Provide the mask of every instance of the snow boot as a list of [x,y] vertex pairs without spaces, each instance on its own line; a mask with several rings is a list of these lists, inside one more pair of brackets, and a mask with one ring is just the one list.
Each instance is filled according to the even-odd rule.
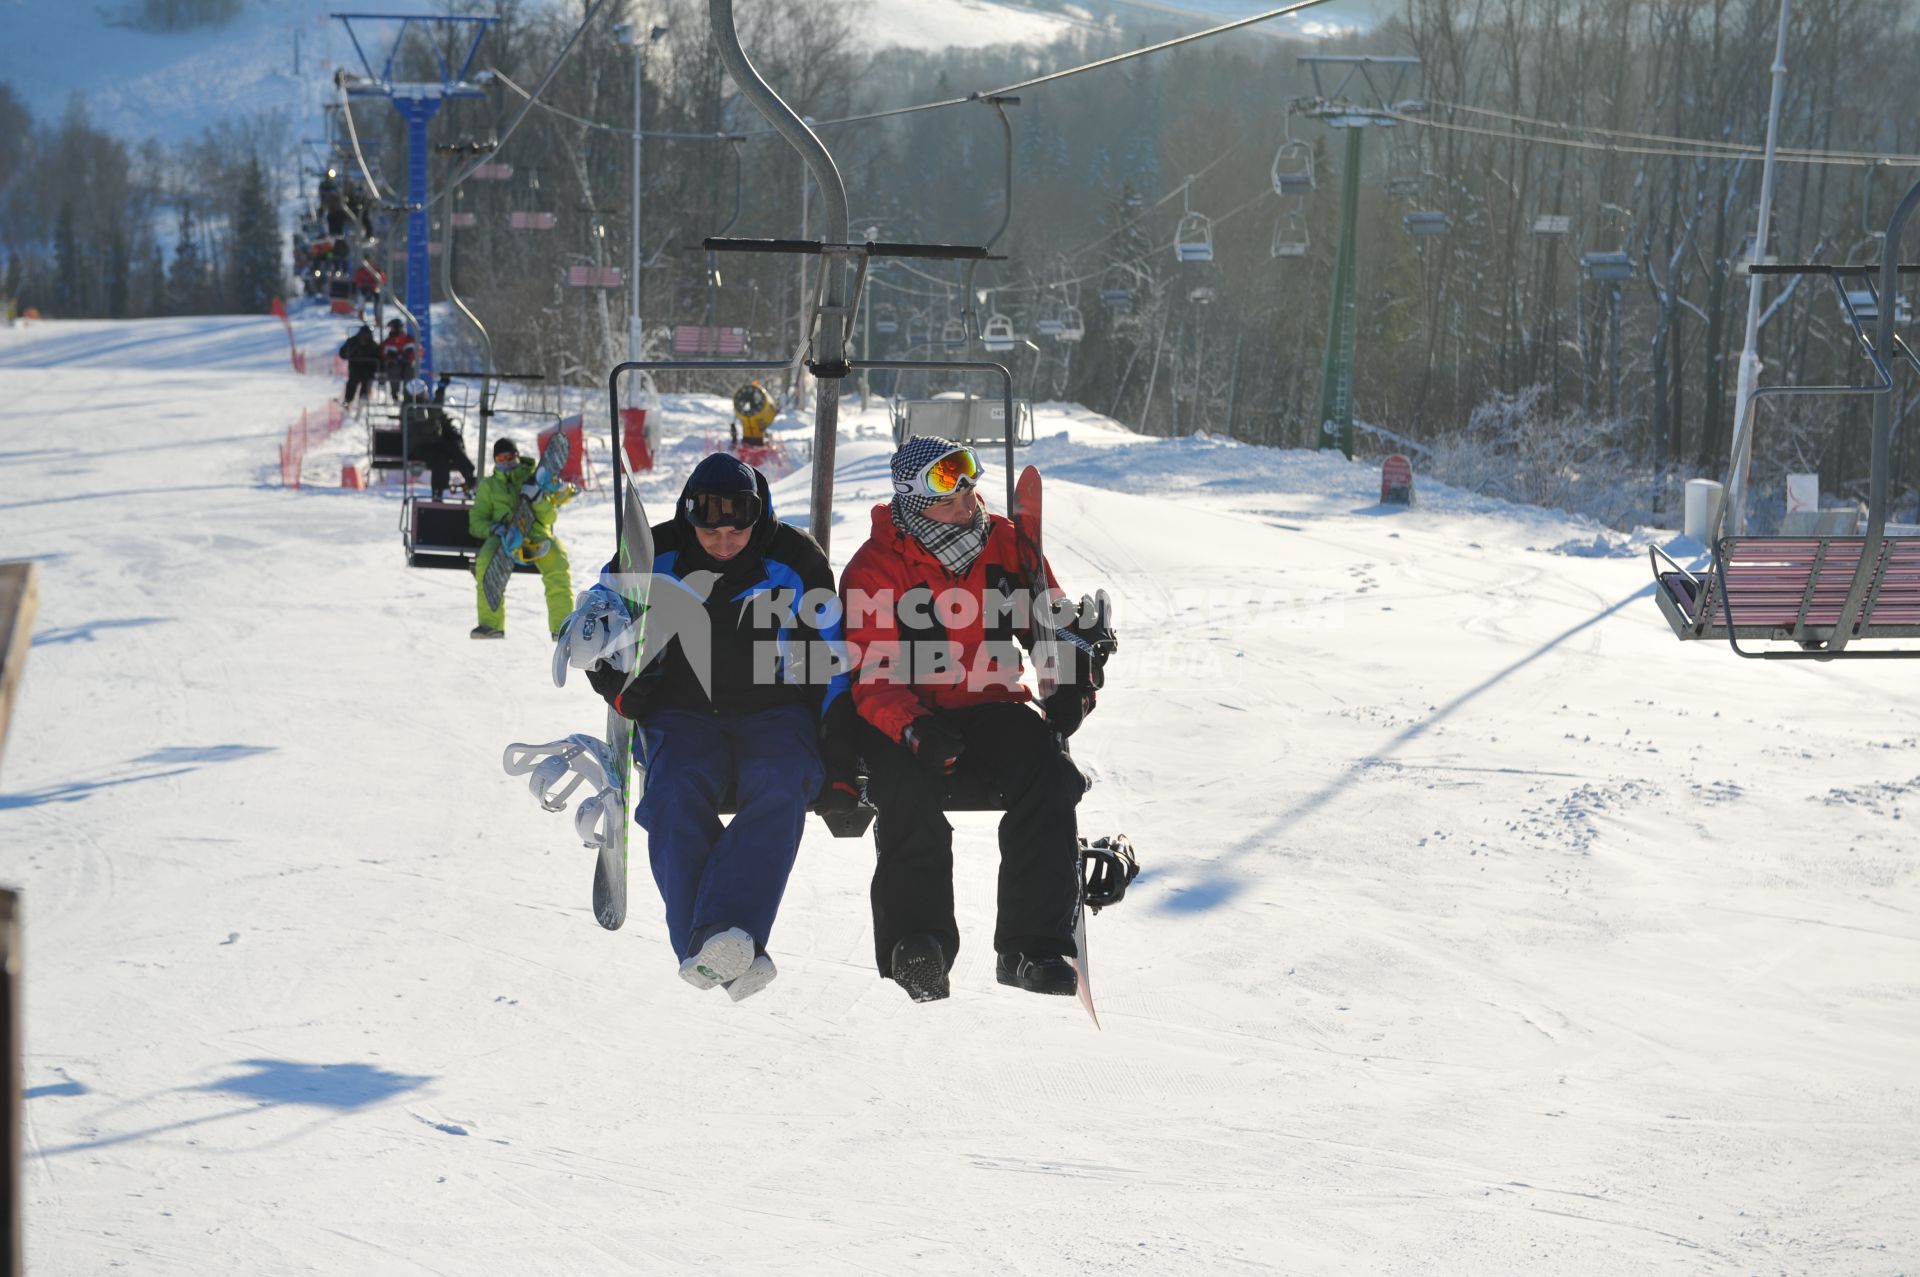
[[999,953],[996,962],[996,978],[1000,984],[1019,988],[1025,991],[1044,994],[1072,996],[1078,993],[1078,974],[1068,958],[1055,954],[1039,954],[1030,956],[1016,953]]
[[748,972],[755,958],[755,942],[748,933],[738,928],[727,928],[708,937],[699,952],[683,961],[679,969],[680,977],[698,989],[706,989],[735,980]]
[[738,1002],[750,997],[771,983],[778,973],[775,965],[768,955],[761,954],[755,957],[745,973],[725,983],[724,987],[733,1001]]
[[891,958],[891,978],[907,991],[915,1002],[928,1002],[947,998],[950,994],[950,984],[944,953],[937,938],[927,934],[905,937],[896,943]]
[[475,640],[498,639],[504,639],[504,631],[484,625],[475,626],[470,632],[470,638]]

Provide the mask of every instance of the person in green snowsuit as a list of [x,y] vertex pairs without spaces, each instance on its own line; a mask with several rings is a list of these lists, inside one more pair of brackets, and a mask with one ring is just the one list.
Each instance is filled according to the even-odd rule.
[[[522,459],[512,438],[501,438],[493,446],[494,469],[478,485],[469,515],[469,532],[486,543],[474,566],[479,624],[470,632],[473,639],[504,638],[505,597],[498,608],[488,607],[483,584],[487,568],[499,546],[494,532],[512,518],[523,489],[532,484],[537,464],[535,457]],[[543,581],[550,633],[556,636],[574,606],[568,552],[552,530],[558,508],[575,495],[571,485],[562,485],[559,491],[542,494],[533,503],[533,521],[518,556],[535,564]]]

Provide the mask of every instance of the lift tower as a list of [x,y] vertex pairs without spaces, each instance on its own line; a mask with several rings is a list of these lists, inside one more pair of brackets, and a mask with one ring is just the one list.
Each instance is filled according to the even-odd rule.
[[[342,67],[335,80],[349,98],[387,98],[406,122],[408,134],[407,239],[405,304],[415,321],[422,354],[422,369],[435,367],[430,314],[431,286],[429,249],[427,125],[446,99],[484,97],[484,89],[467,78],[487,29],[500,20],[496,17],[335,13],[330,18],[342,23],[360,60],[363,74],[356,75]],[[408,82],[395,80],[395,66],[416,26],[427,37],[417,43],[425,48],[438,72],[438,80]],[[386,36],[383,60],[377,69],[354,24]],[[447,52],[464,44],[465,50],[457,65]],[[430,38],[437,32],[446,37],[444,42]]]
[[[1421,64],[1418,58],[1405,56],[1315,55],[1298,59],[1311,73],[1315,95],[1296,104],[1299,110],[1332,128],[1348,130],[1344,157],[1340,229],[1324,359],[1317,448],[1337,447],[1350,459],[1353,453],[1353,392],[1355,349],[1356,224],[1363,129],[1368,126],[1395,127],[1400,113],[1425,106],[1403,100],[1400,93],[1407,75]],[[1338,76],[1330,89],[1322,79]]]

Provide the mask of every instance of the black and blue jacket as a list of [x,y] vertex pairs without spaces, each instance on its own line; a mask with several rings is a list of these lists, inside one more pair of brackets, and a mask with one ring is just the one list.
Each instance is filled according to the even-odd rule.
[[[832,570],[822,550],[808,533],[777,520],[765,476],[754,470],[762,512],[744,549],[726,563],[713,560],[702,548],[686,513],[688,492],[676,503],[674,518],[653,526],[654,554],[647,621],[649,645],[666,643],[629,685],[620,674],[604,667],[589,671],[589,681],[621,714],[638,721],[665,707],[731,717],[799,704],[810,708],[820,723],[829,775],[850,758],[854,724],[844,634]],[[614,563],[607,563],[597,588],[613,591]]]

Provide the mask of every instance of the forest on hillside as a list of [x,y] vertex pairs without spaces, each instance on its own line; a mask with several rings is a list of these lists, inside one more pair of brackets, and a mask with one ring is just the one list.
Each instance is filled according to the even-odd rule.
[[[998,316],[1023,339],[1009,355],[1025,394],[1077,401],[1154,433],[1212,432],[1261,443],[1310,447],[1316,436],[1347,133],[1313,117],[1316,86],[1301,53],[1416,56],[1419,67],[1352,92],[1384,112],[1361,133],[1354,402],[1365,446],[1411,448],[1427,467],[1503,496],[1583,506],[1622,526],[1672,509],[1679,480],[1723,468],[1748,289],[1743,263],[1755,216],[1778,4],[1766,0],[1412,0],[1379,32],[1311,46],[1248,32],[1034,88],[1005,110],[1013,139],[1010,211],[1000,118],[982,101],[844,125],[841,117],[988,91],[1141,44],[1090,28],[1050,48],[865,53],[856,9],[777,0],[742,8],[745,42],[757,65],[832,145],[850,194],[854,237],[980,244],[1007,222],[969,303],[952,266],[876,265],[860,341],[878,355],[920,352]],[[512,175],[467,182],[434,212],[437,241],[452,233],[457,287],[492,330],[500,363],[594,384],[626,350],[625,291],[569,286],[569,266],[628,268],[632,50],[600,31],[583,40],[500,156]],[[756,354],[783,355],[798,342],[803,281],[796,259],[703,254],[703,235],[799,236],[804,184],[799,161],[730,90],[697,0],[618,1],[608,19],[667,29],[645,47],[642,307],[651,346],[663,351],[675,323],[748,327]],[[1920,168],[1920,85],[1902,72],[1920,51],[1920,18],[1897,0],[1805,0],[1793,7],[1771,254],[1784,261],[1877,261],[1877,233]],[[476,63],[499,72],[483,99],[450,104],[434,126],[439,143],[487,141],[509,125],[571,31],[581,5],[536,11],[507,2]],[[1763,408],[1757,463],[1763,489],[1789,470],[1818,470],[1829,492],[1854,493],[1866,476],[1866,407],[1825,400]],[[1830,285],[1770,285],[1761,349],[1769,381],[1860,381],[1865,367]],[[25,217],[1,167],[0,247],[15,296],[57,275],[47,196]],[[370,170],[389,200],[404,168],[404,138],[393,110],[361,98],[351,113]],[[1281,196],[1271,177],[1277,151],[1311,151],[1315,189]],[[1209,219],[1212,261],[1178,261],[1174,241],[1185,213]],[[108,208],[131,192],[70,197],[88,236],[113,234]],[[0,166],[45,164],[60,127],[40,124]],[[1920,450],[1903,443],[1896,476],[1910,495],[1920,479]],[[233,229],[238,175],[231,196],[196,216]],[[917,394],[949,387],[914,376],[875,389]],[[155,280],[159,239],[130,251]],[[152,224],[165,189],[120,225]],[[455,158],[435,159],[439,191]],[[422,74],[432,49],[407,51]],[[1063,316],[1085,332],[1061,341]]]

